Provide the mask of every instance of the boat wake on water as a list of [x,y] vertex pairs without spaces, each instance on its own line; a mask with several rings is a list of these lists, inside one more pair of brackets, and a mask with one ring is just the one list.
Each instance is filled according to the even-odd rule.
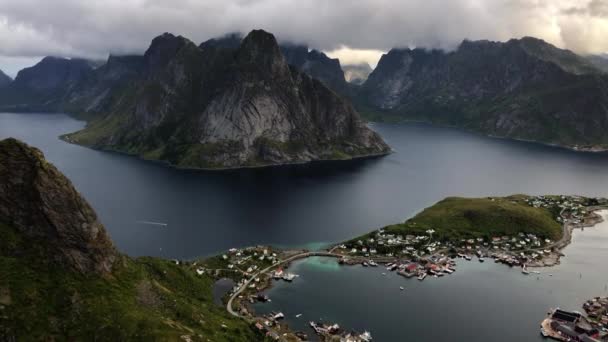
[[135,222],[139,224],[150,225],[159,226],[163,227],[167,227],[169,225],[166,223],[159,222],[147,221],[139,220]]

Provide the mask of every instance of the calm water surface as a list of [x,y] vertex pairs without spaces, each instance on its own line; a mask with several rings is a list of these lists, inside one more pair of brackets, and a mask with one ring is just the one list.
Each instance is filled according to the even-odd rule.
[[[188,258],[220,252],[229,248],[262,244],[298,246],[340,241],[385,225],[402,221],[444,197],[456,195],[468,196],[503,195],[517,193],[540,194],[578,194],[594,196],[608,196],[608,154],[578,153],[536,144],[487,138],[453,130],[420,125],[373,125],[397,152],[386,157],[362,161],[327,163],[235,171],[193,171],[179,170],[120,154],[97,151],[63,142],[57,136],[83,128],[84,123],[63,115],[51,114],[0,114],[0,138],[15,137],[41,149],[49,160],[65,173],[96,210],[119,249],[133,256],[148,255],[176,258]],[[167,223],[166,227],[145,222]]]
[[[119,249],[133,256],[150,255],[177,258],[188,258],[220,252],[229,248],[259,244],[314,247],[324,243],[339,241],[391,223],[400,222],[446,196],[481,196],[519,193],[538,194],[580,194],[590,196],[608,196],[608,155],[575,152],[536,144],[487,138],[454,130],[418,125],[373,125],[397,152],[386,157],[369,160],[224,172],[184,171],[118,154],[97,151],[62,142],[57,136],[83,128],[84,123],[63,115],[49,114],[0,114],[0,138],[15,137],[41,149],[49,160],[65,173],[96,210]],[[602,261],[607,260],[608,226],[575,234],[575,244],[567,248],[563,264],[548,271],[539,279],[490,263],[461,263],[453,276],[419,282],[406,280],[395,275],[381,276],[380,269],[340,268],[331,260],[315,259],[295,264],[296,272],[302,275],[292,286],[277,286],[270,291],[274,302],[259,310],[282,309],[297,328],[310,319],[324,318],[357,329],[370,329],[378,341],[537,341],[538,323],[550,306],[576,308],[590,296],[605,294],[608,273]],[[292,318],[297,313],[304,313],[301,321]]]

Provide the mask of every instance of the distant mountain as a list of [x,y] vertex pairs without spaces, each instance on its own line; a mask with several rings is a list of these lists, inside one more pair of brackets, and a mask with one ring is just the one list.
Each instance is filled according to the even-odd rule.
[[200,336],[218,341],[264,341],[264,337],[244,320],[231,316],[225,309],[213,303],[212,287],[215,280],[210,272],[198,275],[192,267],[172,261],[149,257],[133,259],[118,252],[90,205],[80,195],[68,179],[46,160],[39,150],[14,139],[0,140],[0,280],[0,341],[119,341],[142,340],[158,341],[201,340]]
[[457,50],[452,52],[418,49],[394,49],[382,56],[377,67],[370,75],[357,97],[358,104],[368,117],[377,120],[419,120],[445,125],[460,127],[496,136],[530,140],[584,149],[608,149],[608,83],[608,79],[586,59],[566,50],[559,49],[539,39],[524,38],[511,40],[505,43],[482,41],[464,41]]
[[0,88],[8,85],[12,82],[12,78],[7,75],[1,70],[0,71]]
[[330,58],[322,52],[313,49],[309,51],[308,47],[304,45],[297,45],[285,43],[281,45],[281,50],[289,64],[295,67],[299,70],[322,82],[329,88],[342,95],[348,95],[350,90],[345,78],[344,73],[340,65],[340,60]]
[[603,54],[601,55],[595,55],[589,56],[587,57],[590,62],[597,68],[607,73],[608,73],[608,54]]
[[88,61],[81,59],[68,59],[56,57],[45,57],[40,62],[33,66],[19,71],[14,81],[0,93],[0,109],[19,110],[59,109],[64,101],[67,94],[74,90],[77,83],[89,77],[93,74],[93,69]]
[[347,82],[359,85],[363,84],[367,79],[373,70],[368,63],[362,63],[361,64],[351,65],[347,65],[341,66],[344,72],[344,76]]
[[115,150],[151,159],[163,160],[181,167],[216,168],[254,166],[303,162],[326,159],[342,159],[387,153],[389,148],[376,133],[367,128],[349,103],[339,97],[320,82],[289,66],[273,35],[257,29],[245,37],[237,49],[217,41],[202,43],[202,49],[185,38],[166,33],[154,39],[143,57],[140,74],[125,85],[122,91],[104,105],[107,114],[94,120],[82,131],[66,136],[69,141],[98,148]]

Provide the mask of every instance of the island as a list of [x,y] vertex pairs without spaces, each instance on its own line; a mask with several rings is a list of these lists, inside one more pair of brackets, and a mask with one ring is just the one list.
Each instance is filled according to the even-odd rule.
[[[466,198],[454,197],[446,198],[402,223],[391,225],[322,250],[288,250],[265,246],[234,248],[215,256],[188,260],[169,260],[150,257],[132,258],[117,251],[91,206],[80,195],[68,179],[46,160],[40,151],[14,139],[0,140],[0,275],[0,338],[9,340],[34,339],[110,339],[114,340],[147,339],[194,341],[299,341],[309,339],[306,332],[291,330],[280,311],[258,316],[250,304],[272,300],[262,293],[277,281],[298,282],[298,275],[289,271],[290,264],[296,260],[317,256],[337,258],[343,266],[383,267],[406,278],[442,278],[456,271],[456,258],[483,262],[487,259],[521,269],[524,276],[536,271],[527,268],[554,265],[560,261],[561,251],[570,241],[572,229],[594,225],[602,220],[596,211],[608,208],[608,199],[567,195]],[[373,332],[355,331],[329,322],[310,322],[313,333],[325,341],[344,339],[363,342],[372,340]],[[586,304],[591,318],[605,325],[604,298]],[[233,283],[227,289],[217,292],[214,287],[228,279]]]

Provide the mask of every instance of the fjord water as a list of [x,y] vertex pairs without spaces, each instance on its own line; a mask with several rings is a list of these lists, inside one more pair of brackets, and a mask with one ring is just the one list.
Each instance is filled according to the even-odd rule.
[[59,114],[0,114],[0,138],[15,137],[41,149],[49,160],[61,170],[92,205],[120,250],[133,256],[148,255],[176,258],[188,258],[220,252],[229,248],[262,244],[285,246],[317,246],[321,243],[337,242],[392,223],[400,222],[446,196],[483,196],[519,193],[538,194],[578,194],[592,196],[608,196],[608,154],[579,153],[536,144],[487,138],[455,130],[419,125],[390,125],[378,124],[372,125],[395,150],[393,154],[379,158],[346,162],[329,162],[270,168],[224,171],[182,170],[120,154],[93,150],[61,141],[57,136],[83,128],[84,123]]
[[[580,194],[590,196],[608,196],[608,154],[581,153],[530,143],[487,138],[455,130],[419,125],[372,125],[396,151],[387,157],[356,161],[229,171],[205,171],[181,170],[119,154],[97,151],[61,141],[57,136],[83,128],[84,123],[63,115],[51,114],[0,114],[0,138],[15,137],[41,149],[49,160],[65,173],[96,210],[120,250],[133,256],[150,255],[174,258],[188,258],[215,253],[234,247],[262,244],[286,246],[311,246],[343,240],[382,226],[403,220],[446,196],[486,196],[518,193],[539,194]],[[257,308],[262,311],[281,309],[297,329],[309,320],[323,318],[353,329],[370,329],[376,341],[534,341],[539,339],[538,325],[548,308],[559,305],[575,310],[588,297],[605,294],[608,274],[605,270],[608,241],[608,223],[574,235],[574,244],[568,247],[561,266],[545,270],[539,279],[493,263],[460,263],[455,274],[445,278],[407,281],[393,274],[382,277],[380,268],[338,267],[334,260],[313,259],[296,263],[293,270],[301,275],[291,286],[280,285],[269,291],[274,302]],[[301,322],[292,317],[303,312]]]

